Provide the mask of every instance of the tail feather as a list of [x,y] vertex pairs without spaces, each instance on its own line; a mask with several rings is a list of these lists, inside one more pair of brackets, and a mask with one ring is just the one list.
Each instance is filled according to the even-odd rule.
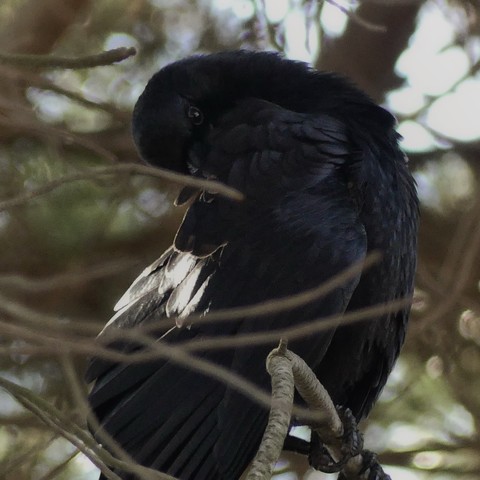
[[181,448],[180,452],[176,457],[174,462],[169,469],[170,473],[181,478],[189,478],[205,463],[211,463],[215,465],[216,461],[212,454],[212,449],[218,436],[218,430],[216,433],[217,421],[214,413],[210,412],[206,418],[202,419],[202,423],[197,428],[195,432]]
[[[106,398],[106,402],[115,402],[115,407],[104,415],[102,422],[104,427],[132,456],[137,462],[186,480],[193,478],[200,480],[224,480],[217,471],[218,459],[214,452],[214,447],[219,438],[217,411],[225,392],[225,386],[219,382],[166,362],[153,374],[142,379],[132,392],[131,382],[126,381],[128,388],[123,398],[118,394],[119,388],[115,388],[115,397],[111,399]],[[132,365],[130,373],[123,365],[118,367],[126,378],[138,372],[137,365]],[[103,411],[104,405],[100,404],[96,397],[97,411]],[[196,391],[195,395],[184,398],[187,391]],[[124,478],[131,478],[128,474],[118,473]]]
[[[169,417],[166,421],[152,436],[145,440],[141,447],[136,453],[136,456],[149,464],[157,466],[157,468],[164,467],[175,460],[178,456],[187,457],[195,452],[188,449],[187,444],[192,436],[196,434],[197,430],[202,428],[204,422],[213,420],[216,425],[215,410],[218,403],[222,392],[213,392],[207,396],[207,391],[203,399],[196,399],[186,403],[181,412],[176,412]],[[212,440],[216,440],[218,436],[213,436]]]
[[[244,470],[249,463],[245,464],[246,459],[252,459],[260,443],[267,422],[268,414],[266,409],[257,407],[251,411],[251,416],[246,424],[246,428],[243,429],[239,436],[235,438],[235,445],[226,446],[226,448],[234,448],[236,455],[231,457],[227,469],[223,473],[225,479],[236,478],[236,475]],[[257,442],[252,442],[252,439],[257,439]],[[224,450],[227,452],[232,450]],[[222,450],[226,449],[223,447]]]
[[101,419],[105,429],[121,443],[133,439],[145,431],[157,427],[162,416],[154,415],[158,405],[158,411],[172,411],[170,409],[175,407],[177,403],[171,395],[164,395],[166,387],[168,384],[172,393],[176,392],[181,395],[182,382],[181,377],[165,365],[156,373],[142,382],[139,386],[121,399],[113,410],[107,413],[103,419]]

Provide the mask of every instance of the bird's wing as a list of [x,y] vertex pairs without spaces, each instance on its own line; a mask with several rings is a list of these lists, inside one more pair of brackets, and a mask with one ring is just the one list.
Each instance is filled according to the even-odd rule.
[[[154,335],[161,336],[167,334],[169,330],[178,326],[184,317],[196,310],[205,288],[209,281],[210,269],[205,267],[205,260],[196,257],[188,253],[175,251],[171,246],[165,253],[142,272],[136,279],[114,307],[116,313],[105,326],[99,336],[107,335],[116,329],[130,329],[140,325],[144,326],[155,321],[160,321],[159,327],[155,329]],[[91,381],[104,375],[115,363],[94,357],[90,362],[86,375],[87,381]],[[128,352],[139,348],[128,341],[121,340],[112,342],[116,349],[124,352]],[[96,389],[100,389],[97,381]],[[170,316],[172,321],[166,321]],[[110,382],[108,388],[112,387]]]
[[[239,105],[217,127],[209,139],[210,153],[204,166],[205,170],[247,194],[245,202],[238,204],[215,195],[213,199],[199,199],[191,206],[177,236],[176,247],[190,252],[169,251],[139,277],[119,303],[119,312],[107,329],[119,326],[124,328],[166,317],[244,305],[297,293],[320,284],[366,256],[365,232],[348,187],[348,164],[352,155],[344,125],[331,117],[301,115],[253,98]],[[140,364],[116,364],[94,359],[89,371],[89,379],[96,381],[90,396],[91,405],[106,429],[137,461],[187,480],[236,480],[254,455],[265,426],[268,411],[241,394],[234,388],[168,360],[160,359]],[[171,344],[222,336],[229,337],[283,328],[344,311],[359,280],[358,274],[335,291],[303,307],[265,317],[249,317],[240,321],[175,328],[162,340]],[[198,357],[229,369],[268,390],[270,383],[264,367],[265,357],[277,341],[262,345],[199,351]],[[328,348],[333,331],[322,331],[292,342],[291,346],[313,367],[320,362]],[[212,249],[210,245],[223,246],[207,256],[199,257]]]

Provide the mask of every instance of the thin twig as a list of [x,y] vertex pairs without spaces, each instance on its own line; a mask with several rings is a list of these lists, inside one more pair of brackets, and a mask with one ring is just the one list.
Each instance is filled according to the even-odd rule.
[[[132,363],[142,363],[165,357],[165,348],[173,348],[164,342],[159,342],[157,338],[145,334],[140,328],[124,329],[110,329],[107,335],[98,336],[96,345],[92,345],[92,339],[88,337],[81,337],[72,333],[76,324],[64,324],[62,329],[46,331],[39,322],[26,327],[0,321],[0,332],[4,335],[11,338],[21,338],[34,344],[57,345],[55,353],[70,353],[84,355],[92,355],[110,360]],[[221,349],[234,346],[247,346],[267,344],[284,337],[294,340],[337,327],[351,324],[373,318],[386,313],[396,311],[409,303],[405,300],[399,300],[383,305],[377,305],[345,314],[339,314],[306,322],[294,327],[260,332],[253,334],[239,336],[238,340],[227,336],[205,338],[205,345],[194,341],[176,344],[184,353],[214,349]],[[0,348],[0,354],[10,355],[17,354],[46,354],[51,356],[51,350],[32,346],[14,346],[16,347]],[[117,340],[130,341],[148,347],[133,353],[124,353],[109,349],[108,345]],[[39,313],[39,319],[44,317]]]
[[[410,299],[401,299],[387,303],[366,308],[343,314],[337,314],[322,318],[313,319],[296,326],[287,328],[250,333],[246,335],[208,337],[204,337],[203,343],[195,340],[187,341],[177,344],[186,352],[190,352],[237,347],[267,344],[276,341],[280,338],[286,337],[292,340],[300,339],[330,329],[363,321],[396,311],[410,303]],[[64,351],[83,355],[91,342],[91,338],[76,335],[75,331],[82,330],[82,326],[75,323],[67,323],[37,312],[33,322],[27,316],[29,327],[0,322],[0,330],[4,335],[17,337],[30,341],[42,341],[63,342]],[[164,357],[161,349],[164,343],[159,343],[156,336],[147,335],[144,329],[140,327],[128,329],[111,328],[104,334],[97,338],[97,345],[108,345],[117,340],[127,340],[142,344],[149,350],[142,350],[136,353],[122,354],[107,349],[103,352],[97,351],[97,356],[107,355],[109,359],[113,353],[117,361],[127,361],[131,363],[141,363]],[[18,318],[24,319],[29,312],[35,312],[0,295],[1,309]],[[17,347],[0,348],[0,354],[33,354],[52,353],[39,347]],[[15,329],[15,333],[11,333],[11,329]],[[116,355],[124,355],[119,359]],[[47,323],[42,325],[42,319]]]
[[[351,265],[318,286],[299,293],[264,301],[254,304],[238,307],[233,307],[209,312],[206,314],[193,314],[188,316],[188,323],[199,325],[225,322],[255,317],[264,317],[292,310],[306,305],[320,299],[355,277],[361,272],[367,270],[380,261],[382,256],[379,252],[373,251],[366,256],[365,259],[360,260]],[[161,327],[171,327],[173,324],[171,320],[162,319],[151,323],[143,328],[145,332],[153,331]],[[181,323],[186,323],[184,318]]]
[[358,322],[371,319],[387,313],[391,313],[396,312],[405,307],[410,303],[410,299],[400,299],[394,301],[369,307],[342,314],[333,315],[304,322],[295,326],[282,329],[273,329],[268,331],[252,332],[245,334],[237,334],[233,337],[230,335],[211,337],[206,336],[199,339],[190,340],[179,343],[186,351],[199,351],[266,344],[275,341],[283,337],[293,340],[301,339],[313,334]]
[[[158,359],[163,359],[177,364],[187,369],[198,372],[232,387],[261,405],[266,406],[270,405],[270,397],[253,383],[228,369],[212,362],[190,354],[179,346],[165,343],[130,330],[122,330],[122,338],[132,340],[145,347],[138,353],[126,353],[117,351],[99,344],[94,344],[91,339],[84,339],[66,336],[47,335],[39,330],[34,330],[5,322],[0,322],[0,331],[4,336],[12,338],[21,338],[34,344],[46,347],[45,352],[52,356],[52,348],[56,355],[69,354],[78,354],[100,358],[116,362],[123,362],[130,363],[152,361]],[[317,420],[316,413],[297,406],[294,410],[297,416]],[[0,352],[9,355],[22,352],[21,348],[0,348]]]
[[[227,368],[205,359],[189,354],[178,347],[162,343],[151,343],[151,347],[154,351],[146,352],[141,361],[157,359],[163,359],[179,365],[189,370],[199,372],[207,377],[212,378],[236,390],[260,405],[266,407],[270,407],[270,396],[254,383],[239,375]],[[36,332],[31,332],[16,325],[0,322],[0,330],[3,336],[14,338],[24,338],[29,341],[41,344],[46,347],[45,351],[51,356],[53,351],[55,355],[76,354],[80,353],[85,356],[101,358],[120,363],[129,363],[132,356],[136,356],[95,345],[92,341],[71,339],[64,338],[60,341],[56,338],[41,336]],[[313,422],[316,418],[315,414],[301,407],[294,408],[295,414],[304,418],[310,418]],[[0,348],[0,354],[4,353],[10,355],[14,352],[10,349]]]
[[325,1],[341,11],[343,13],[353,22],[365,28],[370,31],[381,33],[385,33],[387,30],[386,26],[375,24],[362,18],[356,12],[352,11],[345,7],[341,5],[335,0],[325,0]]
[[[1,466],[1,473],[4,478],[12,478],[14,474],[13,472],[18,469],[27,462],[29,458],[34,457],[41,449],[46,450],[59,436],[55,433],[47,438],[40,436],[39,440],[36,440],[33,445],[17,454],[11,454],[8,459],[2,459]],[[21,424],[14,421],[11,423],[17,428],[21,428]],[[31,428],[32,424],[30,417],[28,420],[28,426]],[[5,429],[5,421],[2,417],[2,425]]]
[[90,267],[78,272],[64,272],[48,276],[38,277],[32,277],[14,273],[0,274],[0,286],[5,289],[15,289],[31,293],[43,293],[51,290],[68,288],[117,274],[128,269],[137,264],[136,260],[122,259]]
[[[40,397],[29,390],[5,379],[0,376],[0,386],[5,390],[25,408],[35,415],[54,431],[66,439],[86,455],[91,460],[93,464],[99,468],[106,477],[112,480],[121,480],[118,476],[107,467],[105,463],[92,452],[89,449],[81,437],[84,436],[80,428],[77,426],[61,412]],[[95,448],[100,449],[95,445],[91,445]]]
[[[204,315],[200,314],[189,315],[188,321],[194,325],[217,323],[255,317],[256,319],[291,310],[305,305],[321,298],[354,277],[360,272],[366,270],[379,261],[381,255],[377,252],[373,252],[362,261],[355,263],[319,286],[299,293],[250,305],[219,310]],[[75,333],[98,334],[98,323],[79,319],[66,323],[64,317],[60,318],[31,309],[15,301],[0,294],[0,310],[5,312],[17,319],[32,325],[40,324],[43,332],[47,330],[66,331],[70,334]],[[176,318],[164,318],[145,325],[141,325],[128,331],[136,331],[140,333],[156,332],[163,328],[168,329],[176,324]],[[109,334],[115,336],[121,334],[122,330],[112,328],[107,330]],[[4,283],[0,275],[0,285]],[[5,279],[5,283],[8,283],[8,274]],[[47,287],[52,286],[47,280]]]
[[74,402],[79,412],[81,412],[82,418],[86,420],[91,432],[94,432],[96,441],[104,447],[119,460],[132,465],[136,464],[135,460],[128,454],[114,438],[110,436],[106,430],[101,425],[96,417],[93,413],[87,400],[85,384],[79,377],[77,372],[74,366],[71,354],[59,355],[59,359],[65,378],[65,382],[69,388]]
[[[10,129],[19,129],[23,131],[29,131],[44,137],[49,137],[62,140],[67,144],[75,144],[91,151],[108,162],[113,163],[117,161],[116,155],[109,150],[81,135],[59,127],[53,126],[39,120],[32,115],[30,119],[26,117],[12,119],[8,118],[0,118],[0,126]],[[15,108],[12,104],[11,109]]]
[[72,453],[60,463],[51,469],[45,474],[41,476],[38,480],[51,480],[61,474],[68,466],[68,465],[81,451],[77,450]]
[[244,199],[244,195],[237,190],[227,186],[221,182],[198,178],[180,174],[169,170],[132,163],[133,164],[121,164],[109,167],[95,168],[86,171],[63,176],[44,185],[38,189],[26,192],[13,198],[4,200],[0,202],[0,211],[19,206],[24,204],[35,198],[46,194],[68,183],[82,180],[97,179],[104,176],[123,174],[135,174],[149,176],[166,180],[176,184],[184,185],[216,192],[221,195],[236,201],[240,201]]
[[133,462],[127,462],[121,461],[115,458],[107,451],[98,445],[96,441],[85,431],[67,417],[62,412],[40,397],[29,390],[5,379],[0,376],[0,386],[16,399],[20,404],[40,418],[45,423],[51,428],[69,441],[90,459],[109,479],[120,480],[120,477],[105,466],[110,465],[118,469],[131,472],[140,478],[147,480],[176,480],[172,476],[158,472],[136,464]]
[[124,60],[136,54],[135,48],[131,47],[122,47],[115,49],[109,50],[98,54],[72,58],[70,57],[59,57],[51,55],[40,55],[18,54],[0,53],[0,64],[12,65],[16,67],[30,68],[67,69],[79,69],[110,65]]
[[[88,99],[83,95],[74,91],[66,89],[58,85],[50,79],[34,72],[19,70],[12,67],[0,66],[0,76],[14,82],[23,84],[43,90],[48,90],[68,98],[86,107],[102,111],[107,113],[123,123],[126,123],[130,120],[131,114],[116,107],[110,103],[98,100],[94,100]],[[31,108],[27,110],[31,113]]]

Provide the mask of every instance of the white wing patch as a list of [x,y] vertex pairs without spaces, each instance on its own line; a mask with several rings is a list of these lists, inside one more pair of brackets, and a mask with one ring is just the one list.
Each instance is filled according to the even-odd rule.
[[[137,299],[125,305],[119,309],[117,309],[117,305],[121,302],[119,301],[115,307],[116,312],[114,316],[112,316],[98,335],[102,335],[106,329],[113,325],[119,317],[120,317],[129,309],[134,305],[140,301],[142,297],[138,297]],[[125,297],[125,295],[121,298]]]
[[162,278],[158,286],[158,294],[162,295],[170,290],[174,289],[184,281],[198,261],[198,258],[188,253],[181,253],[181,254],[172,256],[168,262],[164,269]]
[[175,317],[176,328],[184,326],[183,319],[193,312],[200,301],[210,278],[208,276],[198,288],[197,284],[200,274],[205,263],[197,257],[189,253],[175,251],[172,247],[163,255],[141,273],[113,308],[117,312],[107,323],[100,334],[117,323],[119,327],[124,328],[121,320],[129,309],[136,305],[139,309],[143,308],[141,304],[146,295],[156,290],[159,299],[166,298],[165,311],[166,317]]
[[167,317],[176,317],[176,324],[179,328],[185,325],[184,319],[192,313],[198,305],[209,282],[211,275],[207,277],[201,285],[195,291],[199,275],[202,269],[202,265],[197,265],[177,288],[173,292],[166,304],[166,313]]
[[153,263],[143,270],[141,274],[136,278],[132,284],[124,294],[118,301],[114,307],[114,311],[118,311],[124,309],[124,307],[131,305],[146,293],[155,287],[158,282],[158,278],[155,274],[165,263],[173,252],[169,249]]

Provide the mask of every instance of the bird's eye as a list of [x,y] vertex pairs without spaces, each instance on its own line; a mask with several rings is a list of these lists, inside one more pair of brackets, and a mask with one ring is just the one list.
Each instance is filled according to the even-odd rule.
[[187,113],[188,118],[189,118],[194,125],[201,125],[203,122],[204,118],[203,114],[201,110],[194,106],[189,106]]

